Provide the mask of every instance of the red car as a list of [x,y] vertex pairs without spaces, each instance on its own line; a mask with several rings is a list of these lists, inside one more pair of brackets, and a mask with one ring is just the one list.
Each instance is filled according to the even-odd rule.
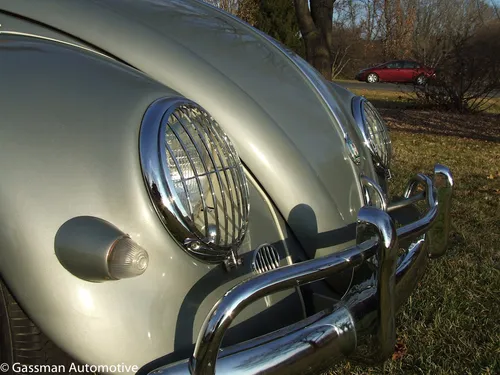
[[369,83],[383,82],[406,83],[415,83],[419,85],[422,85],[426,83],[428,79],[435,76],[435,71],[434,69],[414,61],[400,60],[395,61],[390,61],[374,67],[361,70],[356,76],[355,78],[360,81],[365,81]]

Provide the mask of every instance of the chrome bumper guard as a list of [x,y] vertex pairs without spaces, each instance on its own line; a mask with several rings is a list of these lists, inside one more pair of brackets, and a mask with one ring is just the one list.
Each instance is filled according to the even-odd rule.
[[[157,375],[184,374],[202,375],[221,374],[297,374],[316,373],[331,366],[341,358],[352,354],[358,360],[373,362],[384,360],[393,353],[395,345],[395,314],[400,305],[404,303],[415,287],[423,272],[428,257],[437,257],[445,254],[450,228],[450,208],[453,185],[453,179],[449,169],[441,165],[435,165],[433,179],[420,173],[410,181],[402,200],[386,206],[386,211],[372,207],[362,207],[358,214],[356,234],[357,244],[341,252],[280,268],[244,281],[226,293],[210,311],[200,331],[193,354],[190,359],[160,367],[148,373]],[[297,323],[266,335],[223,349],[221,344],[225,333],[237,315],[246,307],[257,300],[270,294],[323,279],[343,270],[362,266],[371,270],[371,276],[365,282],[352,286],[347,294],[334,306]],[[422,200],[426,201],[428,208],[421,218],[397,229],[390,212]],[[398,240],[415,240],[404,255],[398,257]]]

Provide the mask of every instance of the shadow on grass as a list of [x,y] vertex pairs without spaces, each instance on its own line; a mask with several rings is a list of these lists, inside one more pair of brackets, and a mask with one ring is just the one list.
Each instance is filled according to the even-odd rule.
[[379,109],[391,129],[399,130],[411,133],[450,136],[474,139],[500,143],[500,98],[493,99],[486,112],[475,114],[463,114],[438,110],[434,107],[418,102],[413,92],[402,92],[359,90],[355,90],[355,94],[365,96],[375,107]]
[[412,109],[425,109],[420,106],[418,106],[415,102],[411,100],[407,100],[405,96],[401,95],[399,100],[387,100],[382,98],[380,99],[373,99],[369,98],[370,102],[378,109],[397,109],[401,110]]
[[415,106],[410,103],[388,102],[381,102],[384,104],[378,103],[374,103],[378,108],[391,129],[413,133],[460,137],[495,142],[500,142],[500,114],[482,114],[472,115],[451,113],[419,108],[415,110]]

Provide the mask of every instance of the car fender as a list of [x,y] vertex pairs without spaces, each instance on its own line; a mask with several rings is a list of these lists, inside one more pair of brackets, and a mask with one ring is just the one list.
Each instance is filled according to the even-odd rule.
[[[19,35],[0,35],[0,53],[2,57],[0,79],[4,88],[0,92],[1,135],[0,140],[0,272],[3,279],[28,315],[52,341],[76,359],[85,363],[104,365],[126,364],[140,366],[167,353],[190,349],[205,316],[216,301],[233,285],[250,275],[251,261],[232,274],[219,266],[203,264],[182,251],[162,225],[150,203],[142,178],[138,148],[140,124],[148,106],[160,97],[178,97],[178,93],[128,66],[98,53],[64,43]],[[94,216],[109,222],[128,235],[148,252],[150,259],[149,267],[143,275],[131,279],[94,283],[75,277],[60,264],[54,250],[55,235],[60,227],[70,219],[79,216]],[[267,205],[255,185],[251,185],[252,213],[249,233],[241,251],[244,255],[265,241],[280,244],[285,241]],[[251,306],[239,322],[244,321],[282,301],[295,294],[286,293]],[[275,317],[253,325],[258,328],[277,321]],[[301,304],[293,303],[287,310],[292,317]]]
[[346,246],[345,236],[333,236],[329,245],[319,248],[314,238],[318,232],[329,232],[353,224],[359,209],[363,204],[359,175],[370,173],[370,158],[363,157],[360,165],[354,165],[345,138],[346,130],[339,120],[338,107],[328,90],[317,90],[318,84],[324,84],[322,79],[308,64],[297,64],[297,58],[278,48],[268,39],[251,27],[210,6],[194,0],[154,1],[139,2],[106,0],[92,1],[73,0],[64,2],[47,0],[42,3],[20,0],[13,2],[0,0],[0,8],[54,28],[97,47],[139,69],[158,81],[199,103],[213,115],[232,139],[243,161],[269,195],[294,232],[301,244],[311,256],[319,256],[340,250]]

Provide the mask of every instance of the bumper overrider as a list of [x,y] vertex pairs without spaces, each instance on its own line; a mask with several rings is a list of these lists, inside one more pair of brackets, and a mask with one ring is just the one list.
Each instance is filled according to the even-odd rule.
[[[453,186],[453,179],[449,169],[436,164],[432,178],[420,173],[411,179],[401,201],[386,204],[382,209],[367,206],[360,209],[357,220],[356,237],[357,244],[341,252],[284,267],[251,278],[239,284],[226,293],[210,311],[201,329],[191,358],[176,363],[162,365],[149,373],[158,375],[177,374],[295,374],[316,373],[332,365],[340,359],[347,356],[370,363],[384,360],[393,353],[396,339],[395,318],[397,310],[408,298],[422,275],[428,258],[440,257],[446,251],[450,226],[450,208]],[[225,333],[237,315],[251,303],[269,294],[324,279],[344,270],[361,267],[369,269],[371,275],[364,282],[354,285],[338,303],[329,308],[292,325],[263,336],[229,347],[221,349],[221,344]],[[420,201],[426,202],[426,209],[419,219],[398,228],[390,214]],[[411,243],[401,256],[399,244],[404,242]]]

